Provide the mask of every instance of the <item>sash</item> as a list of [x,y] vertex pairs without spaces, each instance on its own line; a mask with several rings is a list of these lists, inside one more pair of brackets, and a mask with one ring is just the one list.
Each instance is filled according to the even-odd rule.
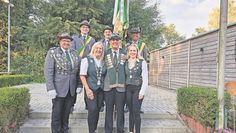
[[78,52],[78,54],[82,59],[84,52],[84,51],[89,42],[91,41],[92,37],[90,36],[88,36],[79,48],[77,52]]
[[138,47],[140,54],[143,49],[144,49],[145,43],[141,42],[143,43],[139,42],[138,43]]

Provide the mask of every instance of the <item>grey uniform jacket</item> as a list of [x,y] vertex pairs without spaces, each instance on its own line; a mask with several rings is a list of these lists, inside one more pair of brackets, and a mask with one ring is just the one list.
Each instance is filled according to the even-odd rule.
[[[71,46],[71,48],[77,51],[78,54],[78,51],[83,44],[83,40],[82,36],[76,35],[74,35],[72,36],[73,40]],[[87,56],[90,52],[92,47],[95,42],[95,40],[96,39],[92,38],[85,47],[83,55],[81,58],[83,58]]]
[[66,59],[66,55],[65,54],[60,47],[54,47],[49,50],[46,57],[44,67],[44,74],[46,81],[46,83],[47,91],[54,90],[56,90],[57,96],[58,97],[66,97],[70,89],[70,93],[73,97],[75,94],[75,92],[78,85],[78,81],[77,76],[79,68],[79,58],[77,55],[76,51],[71,49],[70,52],[69,50],[73,62],[73,66],[71,70],[70,68],[71,62]]

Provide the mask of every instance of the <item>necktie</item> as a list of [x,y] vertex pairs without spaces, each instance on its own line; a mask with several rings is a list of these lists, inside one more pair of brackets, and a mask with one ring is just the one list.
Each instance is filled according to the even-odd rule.
[[113,65],[116,67],[118,63],[117,56],[117,52],[114,52],[113,59]]
[[66,53],[66,57],[69,62],[69,70],[72,70],[72,64],[70,56],[68,50],[66,50],[65,53]]
[[109,49],[109,45],[107,39],[105,42],[105,50]]
[[85,42],[86,36],[82,36],[83,40],[84,44]]

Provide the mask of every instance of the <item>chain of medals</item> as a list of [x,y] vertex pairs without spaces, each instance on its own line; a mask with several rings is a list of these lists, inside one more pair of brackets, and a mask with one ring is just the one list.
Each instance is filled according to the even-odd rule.
[[132,78],[132,70],[135,66],[136,64],[136,59],[135,61],[129,60],[128,63],[128,67],[130,74],[130,78]]
[[95,60],[94,58],[94,60],[95,65],[97,80],[97,85],[101,85],[101,78],[102,72],[103,64],[102,60],[100,60],[101,62],[100,67]]

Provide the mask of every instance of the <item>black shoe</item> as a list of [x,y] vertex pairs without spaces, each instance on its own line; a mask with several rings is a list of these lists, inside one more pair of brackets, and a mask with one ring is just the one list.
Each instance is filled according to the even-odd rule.
[[74,114],[73,113],[75,109],[74,106],[72,106],[70,112],[70,114]]
[[104,106],[102,106],[100,110],[100,112],[103,112],[104,110]]
[[143,114],[145,112],[141,110],[140,109],[140,113]]

